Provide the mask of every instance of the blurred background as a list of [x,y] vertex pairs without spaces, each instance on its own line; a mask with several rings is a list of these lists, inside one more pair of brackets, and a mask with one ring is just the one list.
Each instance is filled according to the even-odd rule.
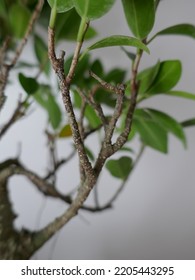
[[[34,255],[32,259],[195,259],[195,128],[188,128],[186,131],[188,148],[184,149],[181,143],[174,137],[169,137],[169,153],[165,155],[151,149],[147,148],[123,192],[114,204],[113,209],[95,214],[80,211],[78,216],[72,220],[42,248]],[[47,141],[43,134],[45,128],[46,116],[42,109],[38,108],[28,118],[18,123],[9,131],[0,144],[0,159],[16,156],[21,152],[21,159],[28,167],[40,174],[44,174],[48,156],[46,147]],[[62,202],[51,199],[46,199],[35,190],[34,186],[21,176],[11,178],[9,186],[10,195],[17,218],[15,224],[18,229],[25,227],[31,229],[38,229],[46,225],[56,217],[63,213],[66,207]],[[160,36],[149,45],[151,55],[145,54],[141,63],[140,69],[154,65],[158,60],[181,59],[183,68],[183,75],[176,89],[195,93],[195,41],[187,37],[171,36]],[[162,0],[157,13],[156,22],[151,35],[169,26],[181,23],[188,23],[195,24],[195,2],[191,0]],[[161,95],[148,100],[143,105],[165,111],[180,121],[195,117],[195,103],[186,100],[168,97]],[[117,0],[112,10],[102,18],[92,23],[99,33],[99,38],[118,34],[129,35],[129,30],[123,15],[121,1]],[[131,63],[119,48],[110,48],[93,52],[93,58],[102,57],[105,69],[110,70],[114,65],[129,69]],[[66,168],[60,171],[59,177],[57,182],[60,189],[67,192],[78,185],[77,179],[78,169],[76,160],[72,160]],[[104,203],[120,184],[120,180],[112,178],[105,170],[100,180],[100,202]],[[1,120],[2,124],[15,106],[21,88],[17,86],[17,78],[12,74],[12,83],[8,88],[7,114],[3,114]],[[71,144],[62,141],[59,145],[59,155],[68,153]],[[66,50],[67,55],[73,52],[74,44],[64,42],[61,47]],[[23,55],[33,59],[31,44],[29,43]],[[95,148],[95,139],[91,137],[91,147]],[[137,138],[133,143],[135,150],[139,144]]]

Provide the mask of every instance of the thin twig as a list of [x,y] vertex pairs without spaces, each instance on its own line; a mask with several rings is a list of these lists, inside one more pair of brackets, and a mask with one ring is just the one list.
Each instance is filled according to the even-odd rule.
[[25,101],[23,102],[19,100],[18,104],[15,110],[12,115],[8,121],[2,128],[1,130],[0,128],[0,139],[1,139],[12,125],[17,121],[22,118],[25,114],[26,108],[24,106]]
[[105,116],[102,108],[100,104],[98,104],[94,101],[93,96],[88,97],[80,88],[77,88],[77,90],[83,101],[84,99],[88,104],[92,106],[92,107],[95,111],[97,115],[100,119],[104,128],[104,129],[106,132],[107,120]]

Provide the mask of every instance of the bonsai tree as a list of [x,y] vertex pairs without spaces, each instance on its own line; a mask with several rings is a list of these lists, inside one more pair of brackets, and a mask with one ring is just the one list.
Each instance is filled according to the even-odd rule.
[[[96,41],[95,20],[105,15],[112,7],[116,0],[46,0],[1,0],[0,5],[0,21],[2,26],[0,36],[0,110],[2,119],[0,130],[0,142],[16,123],[28,117],[30,113],[36,114],[35,104],[43,109],[47,115],[47,121],[43,135],[47,140],[47,147],[51,161],[45,163],[46,174],[40,174],[21,160],[22,148],[18,155],[0,161],[0,259],[28,259],[63,227],[81,211],[98,212],[103,212],[112,207],[114,202],[120,195],[143,152],[148,146],[163,153],[168,153],[168,134],[172,134],[180,140],[185,148],[186,144],[185,128],[195,124],[195,119],[185,120],[180,122],[165,112],[149,108],[144,105],[145,100],[161,94],[174,97],[195,100],[195,95],[190,93],[173,89],[181,78],[182,68],[180,60],[171,60],[159,61],[140,72],[139,67],[143,56],[153,56],[150,52],[150,44],[160,36],[169,35],[184,35],[194,38],[195,26],[185,23],[171,26],[151,36],[151,32],[155,23],[155,17],[160,0],[124,0],[120,1],[129,30],[128,34],[109,35]],[[27,228],[19,230],[14,227],[15,215],[9,195],[9,179],[16,175],[22,175],[30,181],[40,194],[62,201],[66,206],[65,212],[41,229],[34,231]],[[93,59],[91,53],[99,49],[113,47],[119,47],[129,61],[129,69],[114,68],[109,71],[105,71],[101,56],[97,59]],[[58,189],[58,172],[63,168],[66,173],[66,167],[74,156],[78,160],[79,172],[78,183],[72,191],[65,194]],[[105,167],[113,177],[121,181],[119,186],[105,204],[99,201],[98,193],[99,179]],[[18,96],[18,101],[9,118],[4,116],[9,100],[16,92],[7,94],[11,84],[18,82],[22,94]],[[73,41],[75,45],[74,52],[66,54],[66,49],[61,50],[60,42]],[[29,62],[29,58],[23,55],[27,43],[33,47],[35,59]],[[59,140],[69,143],[69,150],[59,154],[58,149]],[[139,137],[140,146],[138,151],[133,153],[132,142],[135,136]],[[87,199],[92,192],[95,198],[93,205],[88,203]],[[90,148],[90,140],[92,136],[97,142],[96,147]],[[34,150],[29,149],[29,158]],[[35,126],[33,134],[37,135]],[[93,39],[93,44],[87,41]],[[1,145],[1,156],[3,151]]]

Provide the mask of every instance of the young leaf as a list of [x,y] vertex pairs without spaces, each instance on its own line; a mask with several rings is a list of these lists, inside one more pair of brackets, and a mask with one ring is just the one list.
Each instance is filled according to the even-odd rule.
[[16,3],[12,5],[9,11],[9,20],[12,31],[15,37],[19,39],[23,38],[24,35],[26,31],[27,26],[28,26],[31,14],[29,10],[23,5],[19,3]]
[[158,32],[153,38],[157,37],[155,36],[164,35],[179,35],[188,36],[194,39],[195,37],[195,26],[190,24],[177,24],[179,25],[175,25],[162,30],[163,31]]
[[66,124],[61,130],[58,135],[59,138],[66,138],[72,136],[72,132],[69,124]]
[[132,169],[132,159],[129,157],[124,156],[120,158],[115,160],[108,160],[106,164],[107,171],[108,170],[111,174],[111,175],[117,178],[124,180],[127,178]]
[[80,16],[88,19],[89,20],[93,20],[101,17],[109,11],[113,5],[115,1],[116,0],[73,0],[74,5],[76,9],[76,10]]
[[46,110],[48,114],[49,120],[53,128],[56,129],[58,128],[61,122],[62,114],[61,116],[61,111],[53,95],[52,96],[51,88],[47,85],[43,85],[42,83],[36,93],[32,95],[33,97],[40,106]]
[[130,46],[138,48],[143,50],[149,53],[149,50],[146,45],[139,40],[139,39],[127,36],[117,35],[112,35],[114,36],[107,37],[95,43],[89,47],[88,46],[87,51],[93,50],[95,49],[108,47],[117,46]]
[[148,0],[143,2],[143,0],[122,0],[123,7],[127,22],[133,34],[137,37],[141,39],[144,39],[149,34],[153,27],[155,18],[155,5],[154,0]]
[[178,82],[180,78],[182,70],[181,62],[177,60],[169,60],[160,63],[160,67],[155,79],[150,87],[147,92],[149,94],[163,93],[168,91],[172,89]]
[[74,4],[73,5],[73,0],[48,0],[48,2],[51,7],[51,8],[56,7],[57,12],[59,13],[63,13],[73,8]]
[[21,85],[27,94],[30,95],[34,94],[38,89],[39,88],[39,84],[37,83],[36,79],[32,78],[33,77],[28,77],[24,75],[21,73],[20,72],[18,76],[19,80],[19,81]]

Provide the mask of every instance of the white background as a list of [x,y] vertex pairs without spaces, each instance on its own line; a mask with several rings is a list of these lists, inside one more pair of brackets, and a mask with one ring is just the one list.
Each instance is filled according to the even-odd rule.
[[[172,259],[195,259],[195,221],[194,217],[195,209],[195,128],[190,128],[186,130],[189,149],[185,150],[177,139],[170,137],[169,154],[165,155],[148,148],[145,153],[127,185],[125,190],[116,202],[113,209],[97,214],[82,212],[68,224],[37,253],[32,258],[37,259]],[[45,147],[46,139],[42,133],[45,127],[46,115],[41,109],[37,109],[29,118],[15,125],[9,132],[0,144],[0,159],[16,156],[18,152],[20,142],[22,151],[21,158],[26,165],[40,174],[44,174],[48,155]],[[43,198],[27,180],[18,176],[10,180],[10,194],[14,209],[18,216],[15,224],[17,228],[26,227],[32,229],[41,228],[55,217],[63,213],[66,207],[62,202]],[[158,59],[181,59],[183,67],[183,76],[176,89],[195,93],[195,41],[187,37],[174,36],[157,38],[150,46],[151,55],[145,55],[139,69],[155,64]],[[195,24],[195,2],[191,0],[163,0],[159,7],[156,22],[152,34],[168,26],[184,22]],[[195,117],[195,102],[160,96],[147,101],[146,105],[153,108],[157,108],[169,113],[180,121],[189,118]],[[99,38],[111,35],[121,34],[128,35],[129,31],[122,12],[121,1],[117,0],[115,5],[111,11],[101,19],[94,22],[93,26],[99,31]],[[104,51],[100,50],[94,53],[94,57],[102,56],[106,69],[110,69],[114,66],[129,67],[129,61],[119,49],[113,48]],[[70,166],[60,172],[58,183],[59,188],[65,192],[78,184],[76,176],[78,172],[76,161],[71,161]],[[111,190],[115,190],[121,181],[112,179],[105,170],[100,183],[102,203],[109,197]],[[13,85],[8,92],[8,99],[9,109],[3,111],[1,123],[7,119],[11,110],[16,104],[17,94],[22,90]],[[62,142],[60,146],[60,153],[62,157],[68,153],[70,145]],[[73,45],[64,43],[62,47],[71,55]],[[24,54],[33,59],[33,57],[30,44]],[[14,74],[11,81],[15,80]],[[134,146],[139,145],[135,141]]]

